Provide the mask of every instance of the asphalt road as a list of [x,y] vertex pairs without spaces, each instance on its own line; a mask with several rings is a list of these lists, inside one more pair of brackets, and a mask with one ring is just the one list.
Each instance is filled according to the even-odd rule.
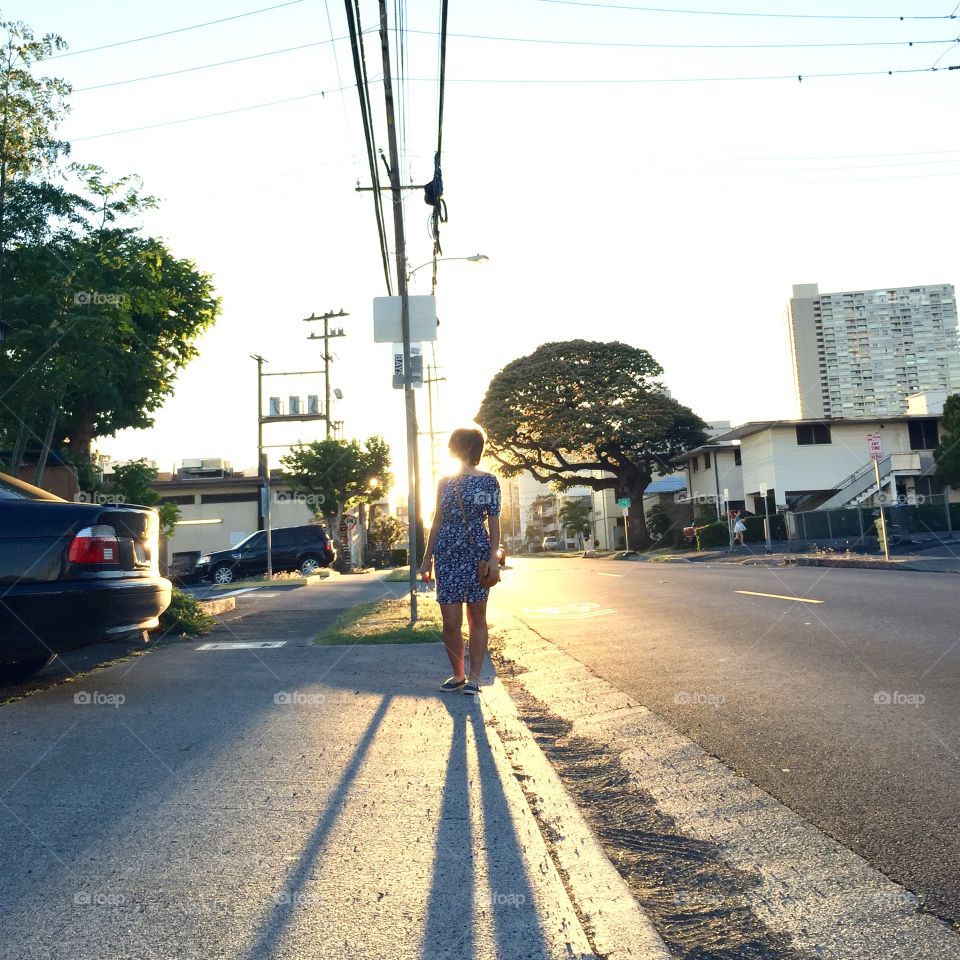
[[960,828],[956,819],[960,794],[960,575],[679,563],[639,563],[575,559],[514,559],[495,601],[606,679],[667,720],[672,726],[916,894],[928,909],[956,925],[960,920]]

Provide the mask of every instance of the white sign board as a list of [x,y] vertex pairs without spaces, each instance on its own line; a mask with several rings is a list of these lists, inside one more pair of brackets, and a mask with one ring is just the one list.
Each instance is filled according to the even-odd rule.
[[879,461],[882,457],[882,439],[880,433],[869,433],[867,436],[868,448],[870,455],[870,459],[874,461]]
[[[421,388],[423,381],[423,364],[421,343],[410,343],[411,365],[411,383],[413,388]],[[392,350],[393,380],[392,385],[394,389],[404,389],[404,376],[403,347],[402,343],[395,343]]]
[[762,497],[766,498],[768,493],[768,487],[766,483],[761,483],[759,486],[760,493]]
[[[398,296],[373,298],[374,324],[374,341],[380,343],[394,343],[403,340],[401,309],[401,298]],[[437,325],[435,297],[428,295],[409,296],[409,305],[410,341],[433,341],[437,339]]]

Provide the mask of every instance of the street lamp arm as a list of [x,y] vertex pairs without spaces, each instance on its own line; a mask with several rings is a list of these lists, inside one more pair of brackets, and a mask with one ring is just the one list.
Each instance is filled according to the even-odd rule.
[[[437,259],[437,262],[455,260],[468,261],[476,263],[483,263],[488,262],[489,257],[479,253],[474,255],[465,257],[442,257]],[[424,267],[432,264],[434,262],[432,259],[407,272],[408,279],[412,277],[415,273]]]

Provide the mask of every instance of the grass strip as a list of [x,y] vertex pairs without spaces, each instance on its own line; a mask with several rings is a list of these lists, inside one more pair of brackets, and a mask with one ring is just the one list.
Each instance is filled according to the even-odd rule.
[[409,625],[409,599],[387,599],[361,604],[348,610],[314,639],[314,643],[318,645],[388,644],[405,643],[431,643],[442,642],[442,623],[439,606],[434,599],[422,595],[418,600],[418,621],[414,626]]

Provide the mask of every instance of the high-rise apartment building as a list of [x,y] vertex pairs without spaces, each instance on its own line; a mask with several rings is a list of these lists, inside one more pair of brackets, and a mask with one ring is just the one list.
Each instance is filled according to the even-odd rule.
[[802,418],[861,417],[904,414],[908,395],[932,389],[960,393],[960,351],[955,293],[952,285],[922,286],[820,294],[817,284],[795,285],[787,310],[796,389]]

